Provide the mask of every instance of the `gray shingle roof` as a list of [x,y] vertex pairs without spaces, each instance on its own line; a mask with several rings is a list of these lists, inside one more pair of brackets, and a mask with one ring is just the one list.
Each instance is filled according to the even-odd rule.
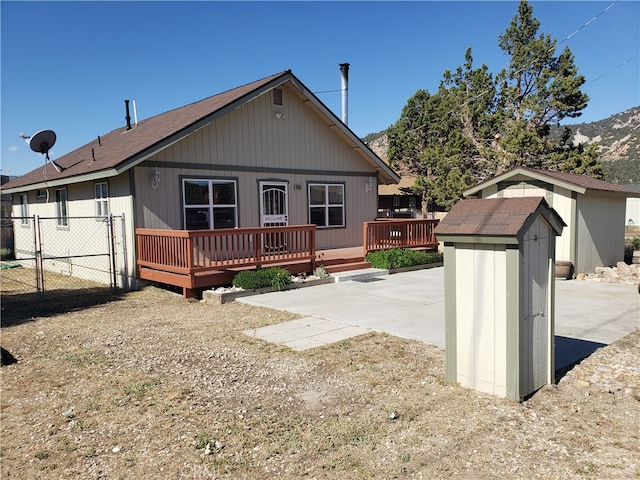
[[398,182],[399,177],[313,95],[290,71],[290,69],[253,82],[155,116],[138,122],[136,126],[129,130],[123,126],[104,135],[55,160],[56,164],[63,168],[59,173],[53,165],[47,164],[44,168],[40,167],[3,185],[3,191],[15,192],[26,190],[20,187],[39,188],[45,181],[49,185],[61,185],[90,179],[103,178],[119,174],[160,149],[178,140],[222,114],[256,95],[288,81],[292,82],[317,104],[319,111],[330,117],[363,152],[368,161],[374,166],[385,182]]
[[573,189],[581,191],[580,193],[584,193],[584,190],[597,190],[623,194],[627,196],[634,197],[640,196],[639,192],[627,187],[596,179],[586,175],[582,175],[545,170],[541,170],[524,167],[517,167],[513,169],[496,176],[478,184],[464,191],[462,195],[466,196],[473,195],[486,187],[508,179],[520,174],[534,178],[539,178],[555,184],[561,183]]
[[55,160],[62,169],[60,173],[51,165],[47,164],[17,178],[3,187],[7,189],[36,184],[45,181],[54,181],[116,168],[126,165],[128,161],[147,150],[151,150],[163,141],[173,136],[256,90],[268,84],[272,81],[290,72],[285,71],[204,99],[199,101],[140,121],[136,126],[129,130],[124,126],[116,129],[86,144]]

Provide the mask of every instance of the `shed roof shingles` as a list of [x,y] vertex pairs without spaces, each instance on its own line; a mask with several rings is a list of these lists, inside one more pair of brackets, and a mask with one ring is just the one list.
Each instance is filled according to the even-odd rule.
[[584,175],[523,167],[520,166],[477,184],[464,192],[465,196],[474,193],[488,186],[513,177],[519,174],[535,177],[544,177],[552,183],[556,181],[582,188],[589,190],[596,190],[616,193],[634,197],[638,196],[638,192],[632,189],[627,186],[623,186],[600,180]]
[[483,235],[514,236],[518,234],[531,214],[535,213],[542,204],[547,205],[543,197],[521,197],[519,198],[475,199],[462,200],[455,204],[451,210],[439,223],[435,231],[436,235]]

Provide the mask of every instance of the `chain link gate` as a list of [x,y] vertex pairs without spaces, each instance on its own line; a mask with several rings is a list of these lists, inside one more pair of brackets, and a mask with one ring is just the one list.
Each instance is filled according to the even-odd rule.
[[105,217],[30,217],[14,218],[14,250],[12,259],[3,261],[0,266],[0,289],[3,303],[38,300],[111,291],[121,288],[127,288],[127,266],[124,216],[111,216]]

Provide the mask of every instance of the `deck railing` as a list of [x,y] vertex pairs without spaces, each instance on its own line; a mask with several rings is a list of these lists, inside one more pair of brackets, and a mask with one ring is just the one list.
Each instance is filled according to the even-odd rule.
[[392,248],[437,248],[438,243],[434,231],[435,226],[438,224],[439,220],[435,219],[387,219],[371,222],[364,222],[363,244],[365,255],[374,251]]
[[256,266],[293,261],[310,261],[313,269],[315,258],[315,225],[290,226],[204,230],[136,229],[137,263],[140,266],[179,274],[190,275],[201,271],[230,269],[236,267]]

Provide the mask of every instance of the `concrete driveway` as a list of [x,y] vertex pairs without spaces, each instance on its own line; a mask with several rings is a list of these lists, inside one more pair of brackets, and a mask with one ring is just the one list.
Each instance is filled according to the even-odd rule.
[[[306,318],[245,333],[301,350],[341,340],[371,331],[378,331],[443,347],[445,343],[444,299],[444,269],[440,267],[388,275],[383,271],[373,272],[371,277],[347,281],[349,275],[358,275],[352,271],[337,275],[340,281],[336,283],[240,298],[238,302],[298,313]],[[640,327],[640,297],[636,285],[626,285],[574,280],[556,280],[556,369],[561,368],[585,357],[600,347],[613,342]]]

